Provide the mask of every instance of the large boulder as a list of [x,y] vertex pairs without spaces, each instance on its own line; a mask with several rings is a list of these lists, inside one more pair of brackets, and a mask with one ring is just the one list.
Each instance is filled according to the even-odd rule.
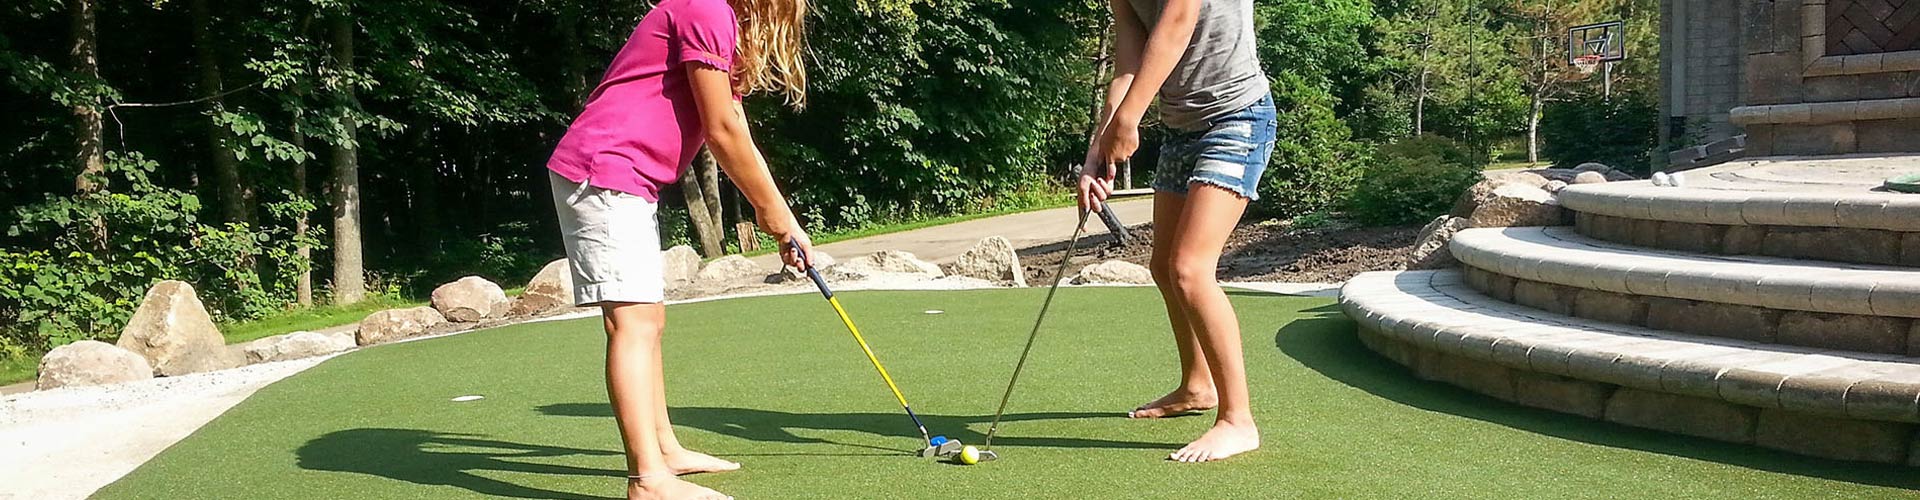
[[997,283],[1008,283],[1018,287],[1027,286],[1023,270],[1013,245],[1007,238],[1000,236],[991,236],[981,240],[973,247],[958,257],[953,266],[953,275],[971,277]]
[[750,280],[756,282],[764,281],[767,274],[766,270],[750,259],[739,255],[728,255],[709,262],[699,271],[696,283],[698,288],[705,289],[713,289],[724,288],[732,284]]
[[47,353],[39,363],[36,390],[46,390],[60,387],[115,384],[153,378],[154,370],[146,358],[134,352],[101,341],[85,340],[58,347]]
[[575,304],[573,289],[572,273],[569,261],[561,258],[548,264],[528,282],[523,292],[514,302],[508,312],[509,316],[530,316],[565,307],[569,307]]
[[476,276],[468,276],[438,287],[431,293],[431,305],[449,321],[460,322],[474,322],[503,315],[510,309],[511,303],[500,286],[483,278]]
[[1100,263],[1085,267],[1071,280],[1075,284],[1152,284],[1153,280],[1150,270],[1144,266],[1120,260],[1109,260]]
[[1468,221],[1468,225],[1475,228],[1549,226],[1564,224],[1563,210],[1554,196],[1543,189],[1523,185],[1507,184],[1494,189],[1491,198],[1474,210]]
[[670,290],[683,288],[692,285],[697,281],[701,268],[701,255],[691,247],[686,245],[677,245],[663,252],[664,278],[666,288]]
[[355,336],[357,345],[371,345],[395,341],[424,334],[434,328],[447,322],[439,311],[432,307],[423,306],[406,309],[394,309],[377,312],[366,317],[359,324]]
[[921,260],[911,253],[893,250],[887,250],[848,260],[825,269],[825,273],[838,279],[861,280],[877,278],[935,279],[946,275],[937,265]]
[[116,345],[145,357],[157,375],[172,376],[243,366],[245,362],[241,355],[226,348],[225,341],[191,285],[180,281],[169,280],[158,283],[150,289],[122,332]]
[[343,332],[328,334],[304,331],[263,338],[240,346],[250,362],[256,363],[292,360],[325,355],[353,349],[357,344],[354,334],[350,332]]
[[1606,175],[1600,172],[1592,171],[1585,171],[1578,173],[1570,183],[1573,184],[1596,184],[1610,182]]
[[1406,260],[1406,268],[1410,270],[1425,270],[1451,267],[1457,264],[1448,247],[1452,237],[1458,230],[1468,228],[1467,219],[1448,215],[1441,215],[1422,229],[1414,247]]
[[[1553,181],[1535,172],[1540,172],[1536,171],[1498,173],[1489,175],[1487,179],[1480,181],[1472,186],[1458,198],[1449,214],[1459,217],[1469,217],[1478,207],[1494,197],[1493,192],[1501,186],[1515,184],[1547,189]],[[1570,182],[1573,175],[1569,174],[1563,182]]]

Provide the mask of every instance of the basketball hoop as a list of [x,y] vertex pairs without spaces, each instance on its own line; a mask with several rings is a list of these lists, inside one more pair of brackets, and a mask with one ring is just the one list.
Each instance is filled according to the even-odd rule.
[[1604,57],[1600,55],[1586,55],[1573,58],[1571,62],[1572,66],[1583,75],[1591,75],[1600,68]]

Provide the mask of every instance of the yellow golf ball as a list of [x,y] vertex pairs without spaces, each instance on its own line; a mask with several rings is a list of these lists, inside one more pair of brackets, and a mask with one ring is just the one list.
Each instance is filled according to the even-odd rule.
[[968,465],[973,465],[978,463],[980,458],[980,453],[978,449],[973,446],[964,446],[958,456],[958,461],[963,464]]

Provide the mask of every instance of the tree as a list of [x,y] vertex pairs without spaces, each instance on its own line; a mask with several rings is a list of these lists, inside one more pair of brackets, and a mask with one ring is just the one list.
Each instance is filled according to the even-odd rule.
[[[333,280],[332,284],[333,302],[337,304],[354,304],[364,299],[365,289],[360,217],[361,203],[357,149],[357,128],[354,113],[358,106],[353,83],[349,82],[335,87],[339,107],[340,137],[335,139],[331,153],[333,173]],[[334,64],[342,75],[354,72],[354,23],[348,6],[343,4],[330,20]]]
[[1402,92],[1411,96],[1413,112],[1412,135],[1417,137],[1429,131],[1428,111],[1431,104],[1451,105],[1467,100],[1485,81],[1476,77],[1477,63],[1482,60],[1499,60],[1502,46],[1481,41],[1497,36],[1487,28],[1484,11],[1475,3],[1456,0],[1412,0],[1398,13],[1382,21],[1380,46],[1383,58],[1397,70]]
[[220,63],[212,33],[213,17],[206,0],[189,0],[188,6],[192,20],[191,34],[195,61],[198,67],[200,91],[207,106],[207,119],[203,121],[210,162],[213,166],[224,219],[230,222],[253,222],[251,211],[253,192],[241,178],[238,159],[231,143],[231,134],[221,119],[227,110],[224,97],[226,92]]
[[725,232],[722,205],[720,198],[718,166],[716,161],[709,150],[702,148],[692,166],[681,177],[680,182],[693,226],[703,255],[708,258],[716,258],[725,254],[724,240]]
[[1615,0],[1505,0],[1504,13],[1508,26],[1506,38],[1512,42],[1512,51],[1519,56],[1522,63],[1518,72],[1529,100],[1526,127],[1529,162],[1538,162],[1540,157],[1540,123],[1547,103],[1561,96],[1568,82],[1580,79],[1584,76],[1567,63],[1565,36],[1570,28],[1594,18],[1594,14],[1605,11]]
[[[100,96],[96,92],[84,92],[69,105],[75,121],[75,161],[79,171],[75,181],[75,190],[83,195],[102,189],[101,177],[104,173],[104,123]],[[71,41],[69,53],[72,70],[85,86],[97,85],[100,77],[96,23],[96,7],[93,0],[72,0],[67,2],[71,19]]]

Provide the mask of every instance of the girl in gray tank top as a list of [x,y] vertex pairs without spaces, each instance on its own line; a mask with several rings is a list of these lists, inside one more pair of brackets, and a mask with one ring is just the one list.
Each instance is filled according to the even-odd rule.
[[1168,458],[1182,462],[1211,462],[1258,449],[1261,440],[1251,412],[1237,317],[1214,275],[1224,246],[1250,201],[1258,199],[1259,184],[1273,148],[1278,120],[1266,77],[1257,60],[1252,0],[1110,0],[1115,22],[1115,74],[1079,179],[1081,210],[1095,210],[1110,193],[1116,165],[1127,163],[1137,150],[1140,122],[1156,98],[1161,120],[1175,132],[1161,147],[1154,175],[1154,241],[1150,270],[1166,304],[1182,368],[1176,389],[1129,412],[1131,418],[1155,418],[1217,409],[1213,428]]

